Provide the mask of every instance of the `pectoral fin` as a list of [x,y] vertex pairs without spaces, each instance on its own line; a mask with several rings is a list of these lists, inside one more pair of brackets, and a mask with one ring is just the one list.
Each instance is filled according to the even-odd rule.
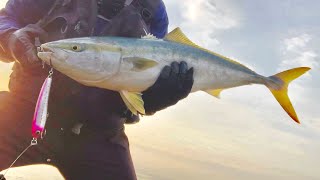
[[132,62],[133,66],[132,70],[135,71],[139,71],[137,72],[141,71],[151,68],[157,65],[159,63],[153,60],[139,57],[127,57],[129,58],[124,58],[124,61]]
[[211,95],[215,97],[220,99],[220,96],[221,92],[225,89],[216,89],[212,90],[208,90],[204,91]]
[[132,113],[136,115],[140,114],[144,115],[145,114],[144,103],[144,102],[142,98],[142,94],[141,93],[133,92],[124,91],[120,91],[120,94],[124,102],[128,108]]

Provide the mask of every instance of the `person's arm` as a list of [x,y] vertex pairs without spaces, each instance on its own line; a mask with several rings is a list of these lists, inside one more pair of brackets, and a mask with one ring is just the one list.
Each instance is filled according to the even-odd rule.
[[[9,0],[6,5],[6,7],[0,10],[0,61],[7,62],[12,62],[16,60],[13,56],[12,51],[9,46],[10,44],[10,36],[17,31],[22,29],[30,24],[36,23],[48,10],[54,1],[46,0]],[[30,35],[32,34],[36,34],[39,32],[33,32],[33,30],[29,28],[25,30],[25,33]],[[31,39],[27,39],[31,41]]]
[[22,26],[18,19],[19,13],[13,3],[13,0],[11,0],[7,3],[6,7],[0,10],[0,61],[6,62],[10,62],[14,61],[14,60],[9,52],[8,45],[8,40],[13,31],[17,30],[22,27]]

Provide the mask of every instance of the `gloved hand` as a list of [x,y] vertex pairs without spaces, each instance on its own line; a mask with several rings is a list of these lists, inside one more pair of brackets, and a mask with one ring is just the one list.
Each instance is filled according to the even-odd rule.
[[154,85],[149,88],[144,92],[142,97],[144,101],[144,105],[147,115],[151,115],[158,111],[166,108],[175,104],[180,100],[188,96],[191,90],[193,83],[193,72],[194,72],[193,68],[188,69],[188,66],[186,62],[183,61],[179,63],[174,61],[170,66],[165,66],[162,70],[157,80]]
[[38,26],[34,24],[30,24],[25,27],[15,31],[9,36],[8,43],[8,48],[10,52],[13,59],[19,62],[23,68],[31,68],[40,67],[41,65],[39,58],[37,56],[37,52],[36,48],[34,44],[34,41],[36,37],[40,37],[40,39],[45,39],[46,33],[43,29]]

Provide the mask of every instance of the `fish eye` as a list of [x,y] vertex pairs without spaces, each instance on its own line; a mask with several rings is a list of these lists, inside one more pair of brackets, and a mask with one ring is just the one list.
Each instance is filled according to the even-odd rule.
[[76,52],[78,52],[82,51],[83,48],[79,45],[72,45],[71,49]]

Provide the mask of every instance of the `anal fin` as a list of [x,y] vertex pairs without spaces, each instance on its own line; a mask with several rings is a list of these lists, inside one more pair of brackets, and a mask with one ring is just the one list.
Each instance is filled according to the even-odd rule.
[[144,102],[142,98],[142,94],[141,93],[133,92],[123,91],[121,91],[119,92],[123,100],[127,107],[132,113],[136,115],[140,114],[145,115]]
[[204,91],[211,95],[215,97],[220,99],[220,96],[221,92],[225,89],[216,89],[212,90],[208,90]]

